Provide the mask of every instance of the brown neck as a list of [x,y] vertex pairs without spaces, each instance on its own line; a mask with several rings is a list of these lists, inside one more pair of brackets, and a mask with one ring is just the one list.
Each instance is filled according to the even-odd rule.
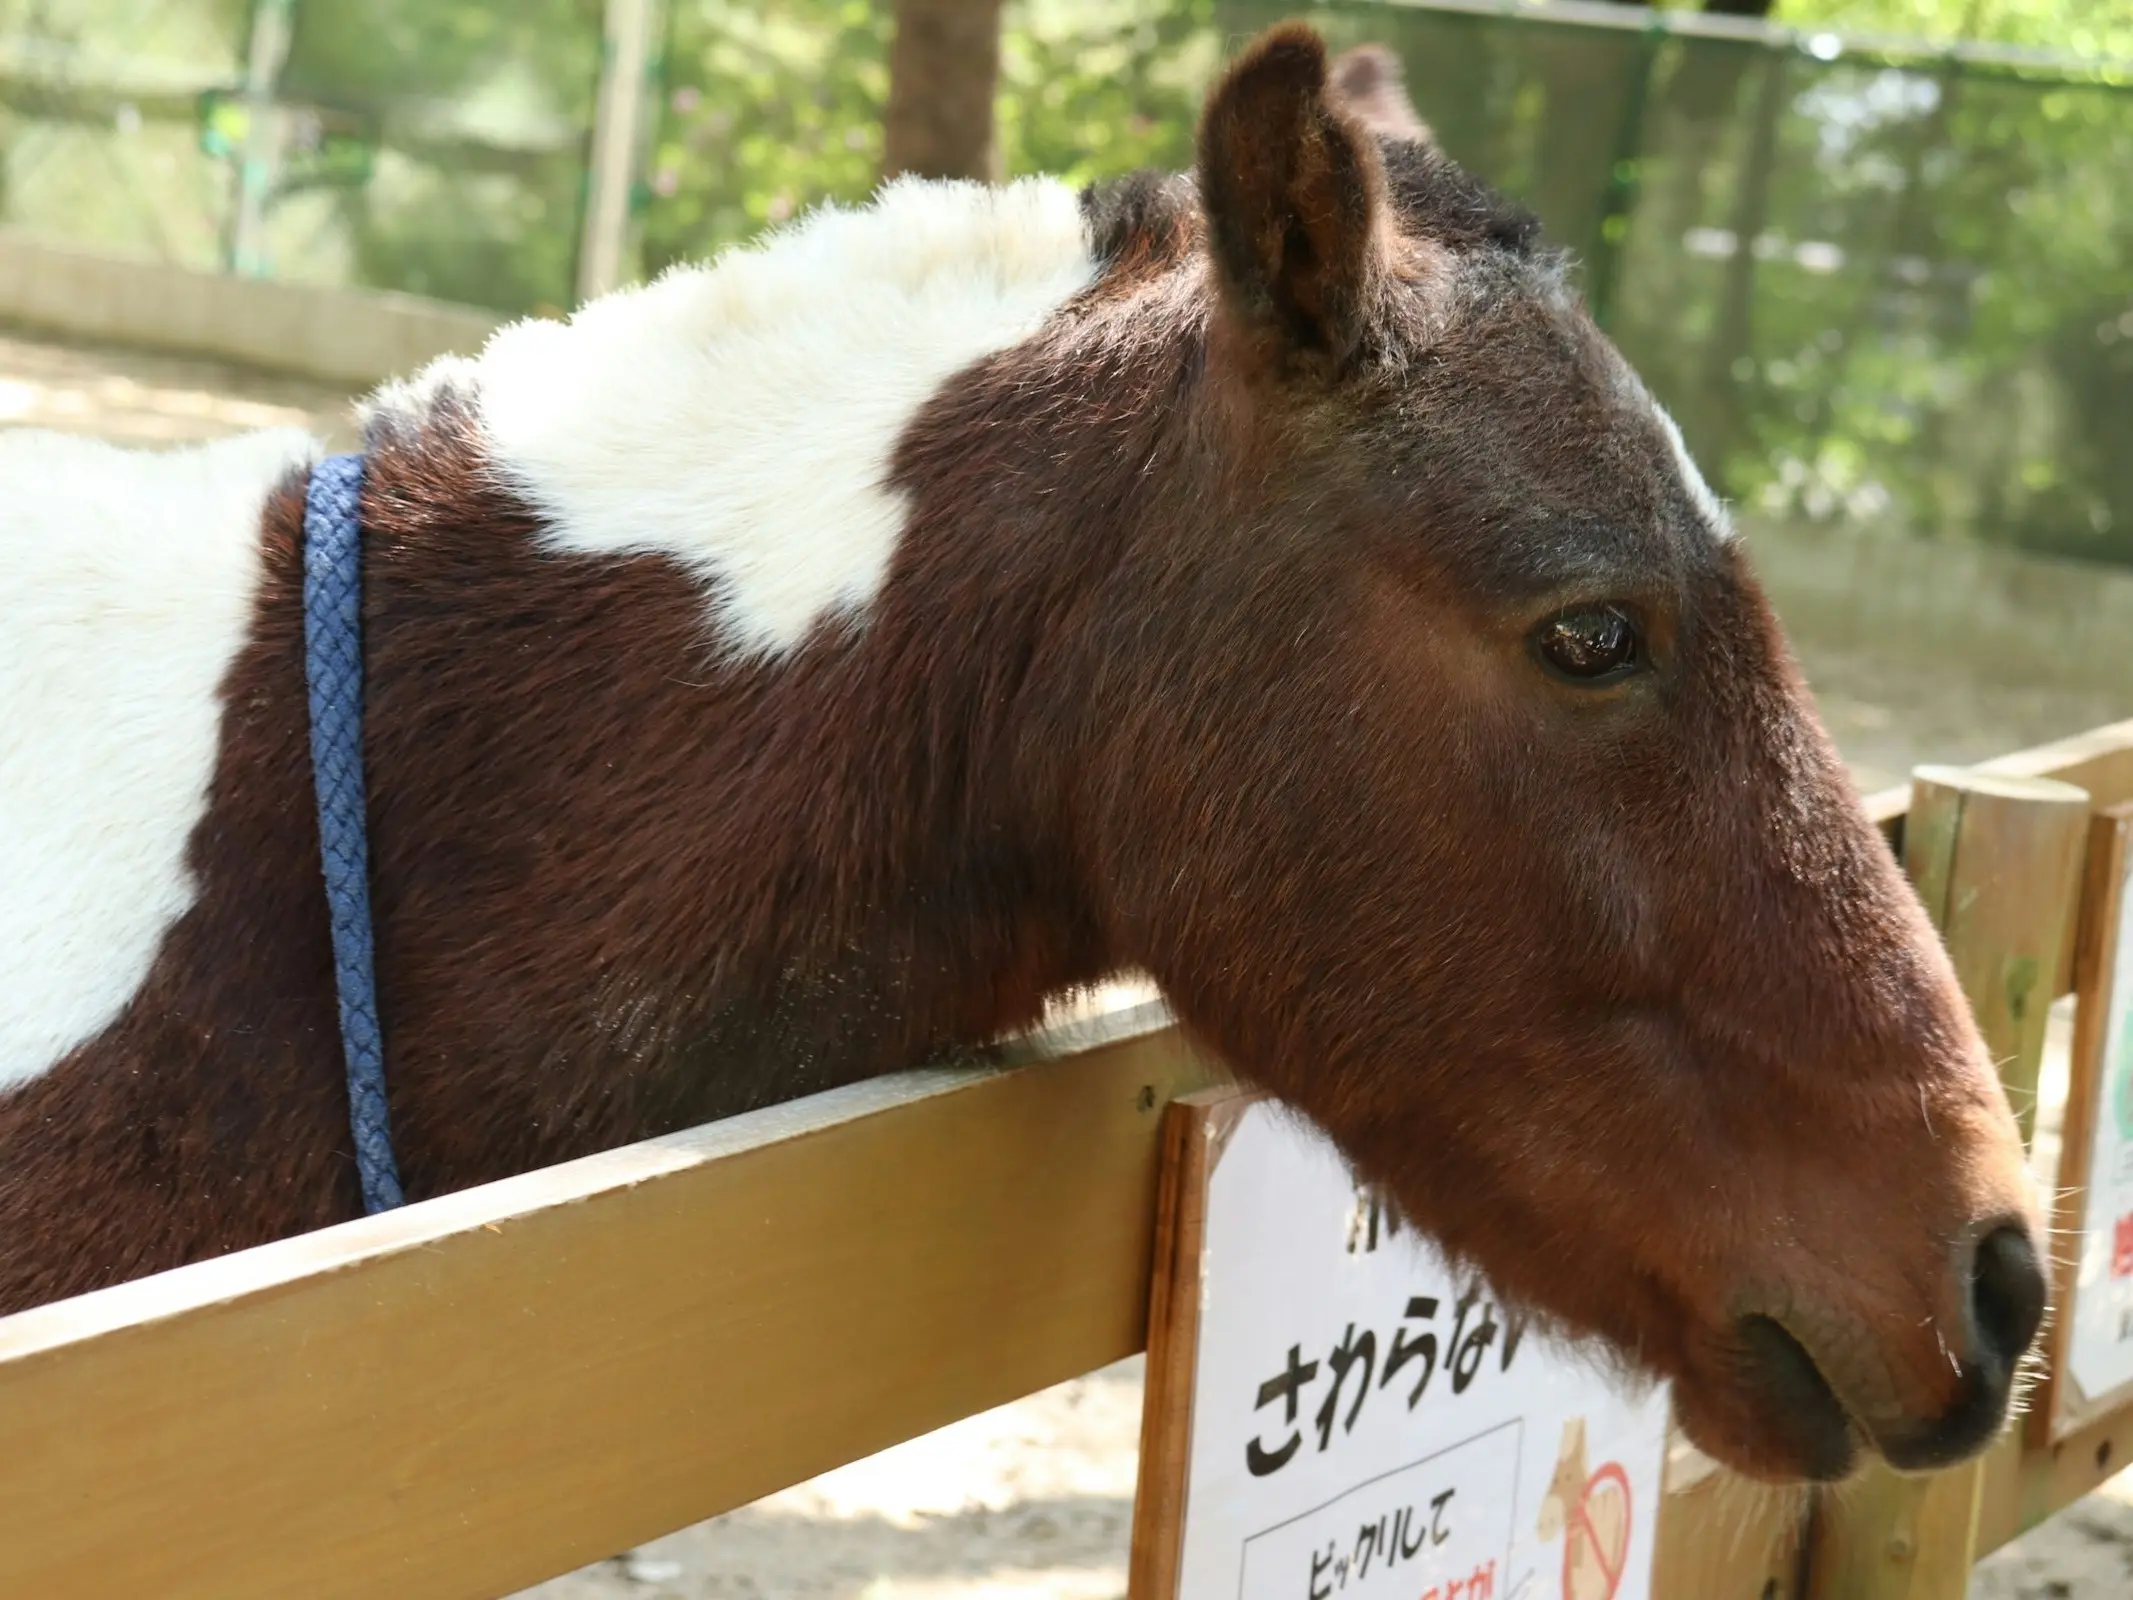
[[1054,552],[1025,546],[1014,560],[989,557],[1007,509],[913,476],[911,521],[893,573],[861,626],[833,619],[784,662],[723,666],[706,647],[706,601],[699,582],[663,560],[560,560],[537,555],[524,511],[482,488],[463,444],[458,484],[422,497],[459,523],[395,522],[394,474],[451,472],[455,444],[434,430],[406,464],[390,442],[373,455],[372,781],[380,966],[403,1159],[425,1192],[913,1064],[1034,1020],[1048,991],[1098,977],[1109,963],[1046,795],[1030,783],[1030,730],[1047,730],[1039,749],[1072,735],[1031,684],[1032,637],[1062,606]]

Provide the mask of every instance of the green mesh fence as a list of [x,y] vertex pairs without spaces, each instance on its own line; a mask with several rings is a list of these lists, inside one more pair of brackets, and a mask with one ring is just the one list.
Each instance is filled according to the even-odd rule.
[[270,233],[276,270],[287,276],[309,255],[307,270],[323,277],[514,311],[567,307],[572,300],[602,43],[601,4],[592,0],[299,0],[279,97],[321,111],[374,149],[374,165],[357,183],[331,167],[285,204]]
[[214,85],[234,81],[244,37],[243,9],[229,5],[186,4],[179,0],[0,0],[0,222],[42,238],[198,267],[221,264],[230,190],[227,171],[201,149],[196,120],[200,95]]
[[[1595,309],[1671,408],[1722,488],[1751,511],[2132,563],[2133,559],[2133,84],[2125,71],[1841,46],[1770,30],[1597,7],[1486,9],[1352,2],[1310,12],[1339,43],[1375,37],[1400,50],[1419,106],[1451,153],[1531,205],[1578,266]],[[600,53],[599,0],[294,0],[287,60],[273,89],[286,136],[253,270],[430,294],[512,312],[571,300]],[[50,238],[197,265],[231,264],[243,107],[234,104],[255,19],[278,0],[0,0],[0,221]],[[645,268],[702,256],[826,198],[863,198],[878,167],[889,11],[866,0],[669,0],[637,222]],[[1293,0],[1009,0],[1000,109],[1002,170],[1093,178],[1145,165],[1185,166],[1200,96],[1234,42],[1298,7]]]
[[[0,124],[7,140],[0,170],[0,222],[54,241],[203,268],[238,267],[284,278],[400,290],[516,312],[570,304],[601,47],[600,0],[41,0],[0,0]],[[253,114],[244,92],[248,46],[262,15],[285,18],[287,47],[271,89],[274,142],[255,244],[239,245],[236,197]]]

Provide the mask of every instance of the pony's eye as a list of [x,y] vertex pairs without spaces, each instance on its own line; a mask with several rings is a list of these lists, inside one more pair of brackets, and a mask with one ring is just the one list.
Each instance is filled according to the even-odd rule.
[[1626,610],[1613,604],[1568,610],[1542,623],[1533,636],[1534,647],[1543,663],[1557,675],[1584,685],[1612,681],[1638,668],[1644,656],[1636,622]]

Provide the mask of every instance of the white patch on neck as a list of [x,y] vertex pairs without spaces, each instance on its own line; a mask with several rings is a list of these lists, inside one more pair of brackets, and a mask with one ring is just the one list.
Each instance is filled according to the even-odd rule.
[[1722,503],[1711,489],[1693,459],[1677,424],[1663,406],[1654,399],[1650,403],[1654,414],[1671,445],[1680,475],[1696,509],[1714,537],[1723,543],[1734,536],[1733,524]]
[[496,470],[543,514],[552,549],[607,557],[663,552],[704,581],[719,638],[742,656],[790,652],[824,615],[862,613],[884,581],[907,513],[903,496],[886,485],[897,439],[946,379],[979,359],[1023,341],[1096,276],[1076,193],[1057,181],[1025,181],[1001,188],[900,180],[862,210],[823,209],[766,243],[590,304],[567,324],[533,319],[499,331],[476,360],[451,362],[377,396],[369,410],[387,417],[421,412],[446,387],[474,399]]
[[221,683],[249,633],[259,572],[263,501],[285,473],[316,458],[314,440],[283,429],[167,453],[129,451],[88,439],[31,431],[0,432],[0,1090],[36,1077],[116,1020],[146,977],[164,933],[192,905],[196,889],[184,860],[188,840],[206,808],[222,730]]

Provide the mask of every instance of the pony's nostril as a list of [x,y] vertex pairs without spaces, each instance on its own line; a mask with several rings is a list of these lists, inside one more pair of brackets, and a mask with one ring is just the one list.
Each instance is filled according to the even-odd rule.
[[1939,1416],[1891,1431],[1876,1440],[1889,1464],[1903,1471],[1938,1470],[1975,1455],[1999,1431],[2005,1417],[2017,1366],[2041,1325],[2047,1289],[2036,1251],[2027,1232],[2018,1226],[2002,1226],[1988,1233],[1978,1244],[1970,1267],[1970,1352],[1960,1365],[1960,1379],[1952,1402]]
[[2026,1230],[2006,1225],[1988,1234],[1979,1244],[1972,1267],[1971,1290],[1972,1309],[1981,1356],[2011,1366],[2025,1354],[2042,1321],[2047,1293],[2045,1278]]
[[1846,1410],[1806,1347],[1787,1328],[1768,1316],[1750,1315],[1738,1322],[1737,1335],[1745,1361],[1743,1370],[1753,1391],[1760,1397],[1772,1422],[1795,1453],[1795,1471],[1817,1481],[1836,1481],[1850,1472],[1855,1456],[1854,1432]]

